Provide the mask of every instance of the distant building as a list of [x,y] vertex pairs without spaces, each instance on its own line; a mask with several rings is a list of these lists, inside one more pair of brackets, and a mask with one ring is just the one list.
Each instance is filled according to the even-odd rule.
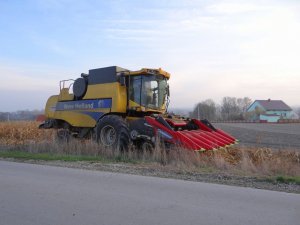
[[266,100],[256,100],[251,104],[247,110],[247,113],[250,115],[250,119],[253,120],[263,122],[278,122],[279,119],[292,119],[292,109],[285,103],[281,100],[273,100],[270,99]]

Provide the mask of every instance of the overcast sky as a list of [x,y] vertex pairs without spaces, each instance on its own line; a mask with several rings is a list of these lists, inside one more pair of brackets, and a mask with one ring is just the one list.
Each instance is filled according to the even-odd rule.
[[137,70],[144,67],[157,68],[161,67],[171,73],[171,107],[191,108],[198,102],[210,98],[219,103],[224,96],[242,97],[247,96],[253,99],[280,99],[292,106],[300,104],[300,0],[259,0],[255,1],[187,0],[127,0],[104,1],[70,0],[19,0],[10,1],[0,0],[0,111],[43,109],[48,96],[59,93],[59,80],[79,77],[82,72],[87,73],[89,69],[117,65],[132,70]]

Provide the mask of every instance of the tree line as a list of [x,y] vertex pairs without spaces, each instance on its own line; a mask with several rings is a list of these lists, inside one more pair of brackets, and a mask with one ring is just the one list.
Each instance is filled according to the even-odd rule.
[[35,120],[38,115],[43,114],[44,114],[44,111],[42,110],[31,110],[33,111],[27,110],[19,110],[21,111],[11,112],[0,112],[0,121],[6,121],[23,120]]
[[248,119],[251,115],[250,116],[247,112],[248,107],[252,104],[253,101],[248,97],[241,98],[231,97],[224,97],[221,102],[221,104],[219,104],[215,103],[212,99],[208,99],[197,104],[192,112],[190,112],[190,117],[193,118],[203,119],[207,119],[211,121],[216,120],[244,120]]

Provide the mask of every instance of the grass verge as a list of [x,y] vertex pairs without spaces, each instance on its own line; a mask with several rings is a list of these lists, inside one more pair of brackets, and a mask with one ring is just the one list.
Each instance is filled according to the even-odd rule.
[[298,176],[271,176],[264,179],[264,180],[271,183],[276,183],[293,184],[300,185],[300,177]]
[[0,151],[0,158],[11,158],[18,159],[31,160],[35,160],[52,161],[57,160],[69,162],[83,161],[98,162],[103,162],[107,163],[112,162],[136,163],[135,161],[128,159],[125,157],[120,156],[116,157],[113,159],[106,159],[105,157],[99,156],[74,155],[54,153],[34,153],[22,151]]
[[36,160],[40,160],[49,161],[53,160],[70,161],[102,161],[100,162],[106,161],[100,156],[90,156],[70,155],[59,154],[49,153],[33,153],[21,151],[0,151],[0,157],[3,158],[11,158],[20,159],[31,160],[29,159]]

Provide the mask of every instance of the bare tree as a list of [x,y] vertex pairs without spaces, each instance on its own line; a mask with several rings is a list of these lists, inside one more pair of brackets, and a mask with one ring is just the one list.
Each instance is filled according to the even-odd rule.
[[215,120],[243,120],[247,118],[247,110],[252,103],[252,100],[248,97],[241,98],[231,97],[224,97],[222,100],[221,105],[217,105],[213,100],[209,99],[208,99],[197,104],[194,109],[190,114],[191,117],[202,119]]
[[225,120],[237,120],[242,119],[241,111],[239,107],[237,102],[237,98],[233,97],[224,97],[222,100],[221,106],[221,110],[222,118]]
[[0,112],[0,121],[6,121],[23,120],[35,120],[37,116],[37,115],[44,114],[44,111],[42,110],[31,110],[33,111],[27,110],[19,110],[21,111],[11,112]]
[[249,97],[246,97],[242,98],[238,98],[237,101],[238,106],[243,113],[245,113],[249,107],[252,103],[252,101]]
[[214,101],[210,99],[208,99],[206,100],[201,102],[196,105],[192,113],[191,112],[191,116],[198,119],[202,119],[215,120],[216,118],[216,105]]
[[242,98],[238,98],[237,100],[237,104],[240,110],[242,119],[245,119],[246,117],[247,110],[252,103],[252,101],[249,97],[246,97]]
[[222,116],[222,108],[220,104],[217,104],[216,107],[216,120],[222,120],[223,119]]
[[7,121],[9,117],[9,114],[5,112],[0,112],[0,121]]

